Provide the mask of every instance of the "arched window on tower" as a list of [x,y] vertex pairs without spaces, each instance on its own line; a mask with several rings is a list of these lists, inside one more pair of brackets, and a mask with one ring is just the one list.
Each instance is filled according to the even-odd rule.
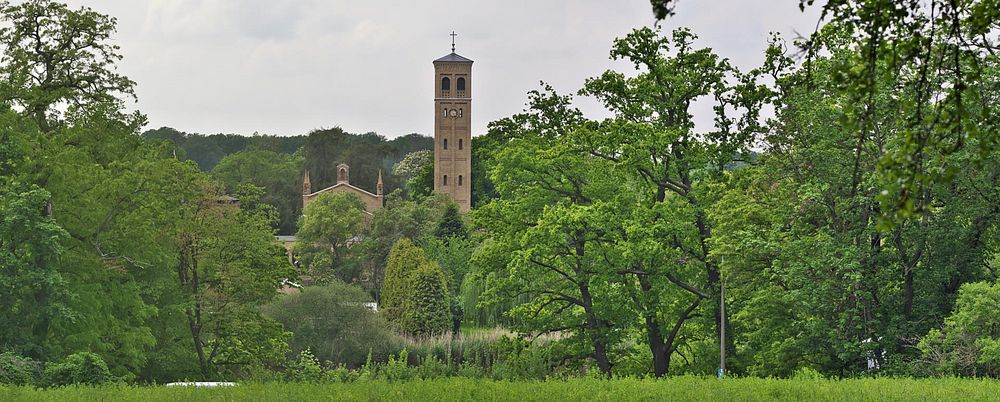
[[446,91],[450,90],[450,78],[446,77],[443,77],[441,83],[441,89],[442,91]]
[[443,185],[446,186],[448,185],[448,177],[449,176],[445,175],[443,177]]
[[459,139],[458,142],[458,149],[461,150],[463,149],[463,139]]
[[457,80],[457,85],[456,89],[459,91],[465,91],[466,89],[466,81],[464,77],[459,77]]
[[448,148],[448,141],[449,140],[445,139],[443,141],[443,149],[447,150]]
[[464,176],[460,175],[458,177],[458,186],[462,186],[463,184],[463,177]]

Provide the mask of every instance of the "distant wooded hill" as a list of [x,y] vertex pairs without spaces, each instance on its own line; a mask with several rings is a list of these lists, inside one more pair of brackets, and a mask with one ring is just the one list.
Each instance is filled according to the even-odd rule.
[[263,201],[276,207],[280,215],[279,232],[294,233],[295,222],[301,212],[301,187],[303,170],[309,169],[313,191],[336,184],[335,168],[340,162],[351,165],[350,182],[354,185],[374,193],[378,174],[382,170],[386,193],[404,186],[406,180],[392,174],[392,167],[410,152],[433,149],[433,138],[414,133],[389,140],[375,133],[353,134],[337,128],[315,130],[306,135],[295,136],[216,134],[208,135],[181,132],[168,126],[144,132],[142,137],[151,141],[168,141],[174,145],[174,152],[179,159],[195,161],[203,171],[208,172],[226,184],[227,190],[233,192],[238,185],[248,183],[265,188],[266,194]]

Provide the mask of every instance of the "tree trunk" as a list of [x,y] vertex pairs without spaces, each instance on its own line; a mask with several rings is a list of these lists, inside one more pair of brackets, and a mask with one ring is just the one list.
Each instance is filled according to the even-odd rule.
[[199,365],[203,380],[209,379],[209,371],[208,360],[205,355],[204,346],[201,335],[202,323],[202,317],[201,304],[197,300],[200,287],[195,246],[193,239],[186,239],[182,247],[178,270],[178,278],[182,287],[188,287],[191,296],[195,301],[194,305],[186,310],[186,314],[196,353],[198,357]]
[[194,343],[195,350],[199,360],[199,366],[203,380],[207,380],[209,371],[208,369],[208,365],[201,336],[201,312],[200,303],[196,303],[193,307],[189,309],[187,314],[189,322],[189,327]]
[[665,343],[666,349],[666,370],[669,370],[669,358],[675,349],[675,344],[676,338],[685,321],[689,318],[691,313],[698,307],[701,301],[701,298],[697,298],[678,318],[670,332]]
[[594,349],[594,357],[599,368],[609,379],[612,375],[611,364],[607,352],[607,346],[603,334],[605,323],[601,320],[599,320],[593,310],[592,296],[589,291],[589,287],[585,285],[580,285],[581,295],[581,299],[584,304],[584,309],[587,319],[587,326]]
[[[655,377],[660,378],[666,375],[669,369],[670,352],[669,347],[664,341],[659,321],[656,317],[654,310],[642,308],[647,332],[647,339],[653,360],[653,369]],[[638,275],[637,278],[641,288],[644,293],[649,293],[652,287],[648,279],[643,275]]]
[[911,267],[907,267],[904,276],[904,306],[903,310],[904,316],[907,321],[910,321],[912,317],[914,296],[914,289],[913,270]]

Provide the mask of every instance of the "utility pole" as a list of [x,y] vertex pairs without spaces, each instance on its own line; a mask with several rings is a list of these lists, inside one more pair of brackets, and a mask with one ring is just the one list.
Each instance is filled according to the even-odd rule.
[[[721,318],[720,323],[720,364],[718,372],[718,378],[723,378],[725,374],[726,354],[726,334],[725,329],[726,321],[725,300],[724,277],[720,276],[720,314]],[[722,261],[724,261],[723,257]]]

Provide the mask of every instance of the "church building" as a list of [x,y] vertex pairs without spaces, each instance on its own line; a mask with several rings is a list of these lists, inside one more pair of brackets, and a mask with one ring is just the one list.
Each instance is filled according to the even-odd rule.
[[350,184],[349,178],[350,168],[347,164],[340,163],[337,167],[337,184],[318,191],[312,192],[308,171],[305,172],[303,180],[303,212],[311,201],[322,194],[329,192],[343,192],[352,193],[358,196],[366,206],[365,214],[371,216],[375,210],[382,208],[384,204],[384,192],[381,171],[379,172],[376,187],[376,195]]

